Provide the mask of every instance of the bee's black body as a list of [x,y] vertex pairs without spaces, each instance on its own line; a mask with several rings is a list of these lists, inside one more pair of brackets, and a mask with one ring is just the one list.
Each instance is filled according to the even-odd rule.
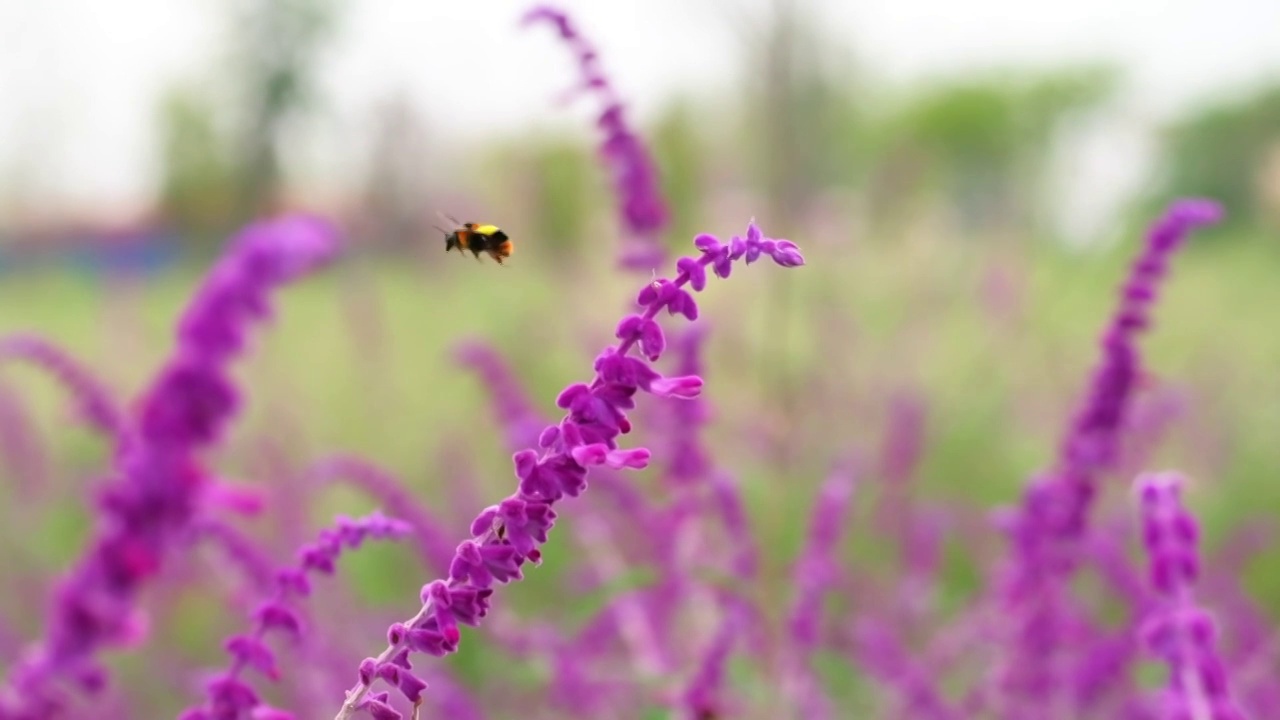
[[452,221],[458,226],[451,232],[446,233],[446,253],[456,248],[461,252],[469,249],[478,261],[480,253],[486,253],[500,264],[514,251],[514,245],[504,231],[493,225],[473,223],[459,223]]

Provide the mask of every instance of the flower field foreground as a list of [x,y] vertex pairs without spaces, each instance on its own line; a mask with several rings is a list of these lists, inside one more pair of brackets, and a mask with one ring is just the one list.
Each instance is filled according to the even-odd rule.
[[[1039,456],[1017,468],[1027,481],[993,508],[976,502],[993,462],[921,470],[930,451],[931,397],[907,387],[875,411],[855,388],[858,354],[822,353],[801,382],[769,389],[791,412],[748,397],[758,373],[753,352],[792,353],[785,327],[765,326],[756,345],[740,341],[774,299],[755,278],[770,274],[809,289],[821,244],[770,238],[753,219],[740,236],[697,235],[693,254],[667,263],[668,206],[655,166],[594,46],[564,12],[540,6],[523,21],[550,24],[577,59],[583,89],[599,100],[600,160],[616,199],[619,274],[588,290],[636,284],[621,321],[569,300],[565,284],[466,274],[464,293],[430,295],[431,333],[447,335],[455,367],[416,354],[404,372],[319,373],[328,348],[314,322],[283,347],[283,368],[253,362],[249,330],[267,319],[283,286],[320,287],[341,246],[335,224],[310,214],[258,220],[235,235],[179,314],[174,345],[131,403],[122,403],[105,362],[69,353],[52,331],[0,336],[0,459],[8,554],[0,612],[0,720],[90,718],[212,720],[603,719],[1204,720],[1280,718],[1280,639],[1276,615],[1246,587],[1244,567],[1269,547],[1271,524],[1239,523],[1216,548],[1201,540],[1207,487],[1189,474],[1152,465],[1178,409],[1156,391],[1144,335],[1164,323],[1157,306],[1182,248],[1223,213],[1212,199],[1177,199],[1151,225],[1100,333],[1093,375],[1071,365],[1081,398],[1058,424],[1056,446],[1040,446],[1033,422],[1016,422],[982,448],[1029,439]],[[33,367],[74,409],[49,439],[10,372]],[[516,337],[455,337],[450,320],[478,321],[487,310],[512,319]],[[571,345],[563,377],[549,361],[564,327],[603,350],[588,355]],[[375,415],[363,415],[341,400],[349,387],[389,390]],[[809,310],[839,319],[853,314],[838,289],[818,288]],[[81,443],[84,430],[97,445],[60,464],[49,459],[51,440]],[[377,351],[421,349],[429,332],[417,327]],[[294,407],[297,386],[318,384],[331,403]],[[996,391],[977,382],[956,392],[977,409]],[[337,331],[352,355],[373,356],[373,349]],[[493,305],[470,300],[528,282]],[[316,322],[339,324],[315,293]],[[487,393],[487,405],[468,394],[460,376]],[[542,306],[519,294],[533,287],[548,294]],[[784,458],[769,447],[779,435],[791,443]],[[336,445],[377,438],[359,453]],[[813,334],[840,335],[816,320]],[[341,441],[317,428],[342,427]]]

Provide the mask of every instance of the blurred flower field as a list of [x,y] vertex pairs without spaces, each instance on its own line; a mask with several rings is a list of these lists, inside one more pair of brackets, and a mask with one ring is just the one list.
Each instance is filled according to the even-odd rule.
[[[720,472],[736,479],[760,555],[760,579],[750,594],[769,616],[786,612],[786,595],[816,494],[835,461],[858,468],[839,558],[851,584],[826,617],[834,628],[893,610],[893,592],[874,578],[892,577],[901,512],[944,512],[956,521],[934,527],[941,564],[918,602],[943,614],[963,612],[1002,543],[985,521],[992,507],[1015,502],[1025,478],[1042,468],[1094,360],[1094,339],[1135,238],[1106,253],[1081,257],[1048,250],[1015,258],[941,242],[804,244],[807,266],[780,281],[754,269],[708,287],[701,316],[707,401],[712,413],[702,443]],[[281,294],[276,315],[235,374],[245,384],[245,414],[206,464],[263,494],[262,516],[233,521],[278,565],[337,513],[358,515],[387,504],[352,486],[307,483],[307,467],[338,454],[365,458],[397,477],[452,538],[464,538],[470,515],[510,490],[505,418],[488,410],[496,385],[459,361],[459,349],[476,340],[491,344],[505,359],[537,416],[553,418],[555,391],[583,373],[583,355],[611,338],[610,321],[637,285],[598,259],[568,278],[467,264],[388,265],[358,260],[341,262]],[[1158,442],[1144,469],[1177,468],[1191,477],[1187,500],[1206,528],[1206,547],[1262,547],[1274,526],[1276,458],[1270,442],[1280,422],[1275,405],[1255,401],[1277,389],[1267,359],[1280,357],[1280,341],[1266,333],[1266,246],[1202,250],[1193,241],[1175,264],[1144,347],[1148,373],[1135,405]],[[7,653],[39,623],[51,567],[65,566],[87,539],[91,493],[110,458],[110,449],[73,420],[64,390],[12,360],[4,368],[6,507],[21,507],[6,532],[5,575],[32,579],[4,599]],[[145,281],[26,276],[4,284],[0,320],[4,333],[35,330],[82,358],[122,400],[153,372],[195,278],[186,273]],[[215,542],[201,541],[145,597],[157,611],[137,649],[109,657],[130,695],[134,716],[166,717],[197,696],[200,668],[219,664],[218,639],[238,631],[252,592]],[[332,667],[310,667],[285,681],[291,692],[333,702],[336,687],[433,572],[404,544],[368,547],[340,560],[337,578],[320,580],[307,614],[332,646]],[[502,623],[572,627],[588,621],[625,589],[659,581],[643,563],[609,580],[591,579],[590,531],[574,524],[612,517],[607,500],[564,511],[541,564],[501,595]],[[462,648],[447,666],[483,707],[501,708],[555,678],[554,658],[511,666],[508,647],[482,630],[464,632]],[[665,401],[640,402],[636,444],[654,448],[655,464],[625,480],[658,508],[672,493],[663,462]],[[862,676],[836,646],[818,652],[817,667],[865,714],[880,706],[867,678],[851,685],[835,678]],[[1280,605],[1280,588],[1258,558],[1236,568],[1262,613]],[[1109,516],[1122,517],[1134,504],[1129,484],[1119,477],[1104,490]],[[622,556],[645,553],[644,534],[617,538]],[[909,447],[906,469],[892,470],[887,444]],[[1151,683],[1161,675],[1150,659],[1135,669]],[[502,693],[490,694],[494,667],[505,667]],[[160,690],[150,681],[158,672],[174,675]]]
[[[522,23],[551,29],[578,73],[567,99],[591,98],[596,165],[575,138],[470,155],[494,177],[446,199],[462,213],[495,204],[517,251],[501,265],[485,257],[495,225],[426,229],[423,176],[413,174],[412,111],[391,107],[363,197],[312,208],[291,195],[279,154],[286,120],[309,106],[316,55],[338,22],[336,5],[246,6],[245,20],[290,47],[286,53],[250,33],[236,42],[252,72],[237,76],[249,128],[225,135],[201,93],[167,97],[159,223],[103,233],[39,223],[0,245],[0,508],[0,720],[87,717],[197,720],[587,718],[713,720],[768,718],[1242,720],[1280,714],[1280,579],[1268,567],[1280,505],[1280,334],[1271,331],[1280,294],[1264,179],[1187,161],[1224,139],[1189,122],[1160,181],[1089,246],[1049,241],[1048,145],[1116,89],[1110,73],[1089,69],[952,83],[868,114],[819,57],[795,49],[823,36],[781,5],[764,38],[750,161],[691,131],[689,108],[665,117],[650,139],[585,33],[561,10],[534,7]],[[1271,113],[1267,93],[1216,117],[1211,129]],[[1266,132],[1233,133],[1244,156],[1272,141]]]

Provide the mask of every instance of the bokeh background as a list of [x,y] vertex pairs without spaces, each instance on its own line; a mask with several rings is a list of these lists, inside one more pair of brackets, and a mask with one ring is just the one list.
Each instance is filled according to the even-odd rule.
[[[1211,547],[1242,526],[1274,529],[1280,501],[1280,333],[1275,332],[1280,285],[1280,5],[1262,0],[1080,0],[1070,3],[843,0],[585,2],[563,3],[592,42],[658,164],[673,218],[663,241],[685,254],[695,233],[740,234],[754,217],[769,235],[798,242],[808,262],[801,271],[743,270],[705,294],[708,398],[716,410],[708,441],[717,462],[740,478],[768,563],[781,577],[801,540],[815,488],[834,461],[877,454],[894,411],[905,398],[925,411],[919,483],[936,502],[982,510],[1013,501],[1029,475],[1048,464],[1096,357],[1096,341],[1145,225],[1175,196],[1206,195],[1224,203],[1228,218],[1179,256],[1145,348],[1151,394],[1166,399],[1173,421],[1151,463],[1185,470]],[[40,3],[0,0],[0,332],[36,331],[80,356],[125,399],[142,387],[170,346],[175,315],[231,231],[258,214],[308,208],[337,219],[347,231],[347,253],[333,269],[283,294],[275,321],[243,368],[247,412],[211,465],[278,495],[279,518],[247,527],[282,559],[335,512],[363,512],[369,498],[287,482],[311,461],[336,452],[363,455],[396,473],[461,534],[475,511],[511,491],[510,457],[482,380],[455,359],[459,342],[479,338],[501,351],[539,409],[552,417],[556,392],[591,373],[591,361],[647,275],[616,269],[619,229],[606,176],[596,158],[595,102],[557,102],[579,79],[573,57],[546,28],[519,28],[525,3],[314,0],[56,0]],[[3,616],[0,667],[35,630],[52,576],[80,552],[92,516],[85,492],[109,467],[111,448],[69,419],[62,391],[30,368],[9,366],[0,378]],[[145,650],[182,669],[219,663],[218,637],[242,623],[211,591],[232,581],[197,571],[191,594],[176,580],[150,599],[171,610]],[[386,617],[406,616],[427,573],[396,547],[365,550],[343,570],[368,615],[352,615],[377,651]],[[517,243],[508,268],[445,255],[435,211],[501,224]],[[156,662],[124,656],[116,661],[145,717],[163,717],[193,698],[189,679],[146,685]],[[563,567],[551,561],[502,598],[523,613],[587,611],[599,598],[564,603]],[[948,538],[948,591],[960,598],[976,576],[982,549],[970,535]],[[1273,619],[1280,616],[1280,579],[1255,562],[1240,577]],[[482,633],[453,661],[472,682],[484,676]],[[876,557],[876,532],[859,531],[860,553]]]

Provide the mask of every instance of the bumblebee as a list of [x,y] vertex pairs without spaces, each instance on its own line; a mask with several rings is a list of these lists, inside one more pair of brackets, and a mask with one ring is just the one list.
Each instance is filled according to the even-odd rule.
[[469,249],[478,262],[480,253],[486,253],[500,265],[514,252],[514,245],[507,235],[494,224],[463,223],[443,213],[437,213],[441,218],[455,228],[451,231],[436,226],[438,230],[445,233],[446,253],[457,247],[460,254]]

